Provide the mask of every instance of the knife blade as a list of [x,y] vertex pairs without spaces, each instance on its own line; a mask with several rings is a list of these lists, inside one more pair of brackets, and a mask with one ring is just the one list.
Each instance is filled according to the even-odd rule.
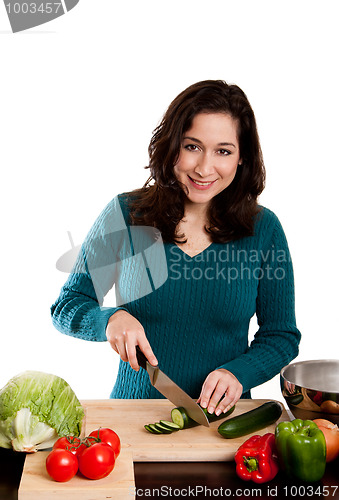
[[184,391],[163,372],[159,369],[158,365],[154,366],[149,363],[146,357],[140,349],[139,346],[136,346],[136,353],[139,366],[146,370],[150,378],[151,384],[162,394],[177,407],[181,406],[186,410],[190,418],[202,425],[209,427],[209,422],[207,417],[202,408]]

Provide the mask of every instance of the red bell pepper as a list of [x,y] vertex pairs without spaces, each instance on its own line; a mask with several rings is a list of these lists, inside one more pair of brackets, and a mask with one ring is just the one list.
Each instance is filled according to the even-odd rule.
[[237,451],[235,455],[236,469],[237,475],[242,479],[247,481],[251,480],[257,483],[263,483],[272,480],[276,475],[278,471],[278,460],[275,451],[275,435],[272,433],[267,433],[262,436],[258,435],[254,435],[242,444]]

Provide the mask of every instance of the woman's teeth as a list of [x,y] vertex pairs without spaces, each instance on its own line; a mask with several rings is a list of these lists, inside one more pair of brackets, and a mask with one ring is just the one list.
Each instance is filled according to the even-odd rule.
[[201,182],[194,180],[195,183],[202,186],[211,184],[213,181],[209,182]]
[[202,186],[206,186],[211,184],[215,181],[204,182],[198,181],[194,179],[191,178],[192,181],[198,185]]

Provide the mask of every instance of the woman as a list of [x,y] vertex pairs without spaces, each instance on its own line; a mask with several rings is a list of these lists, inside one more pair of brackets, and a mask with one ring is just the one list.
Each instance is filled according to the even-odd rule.
[[[88,340],[99,341],[107,340],[121,358],[116,383],[111,394],[111,398],[158,398],[162,396],[151,386],[147,373],[138,367],[135,348],[138,344],[152,365],[160,364],[161,369],[211,413],[225,412],[241,398],[250,398],[250,389],[274,377],[281,368],[297,356],[300,334],[295,323],[293,271],[286,239],[278,219],[271,211],[258,205],[257,200],[264,187],[265,172],[254,114],[245,94],[239,87],[220,81],[207,80],[192,85],[174,99],[155,131],[149,146],[150,177],[143,188],[115,197],[100,215],[87,237],[73,270],[52,310],[54,326],[64,333]],[[116,288],[117,307],[102,307],[104,298],[114,283]],[[248,331],[250,319],[256,313],[259,327],[253,341],[248,346]]]

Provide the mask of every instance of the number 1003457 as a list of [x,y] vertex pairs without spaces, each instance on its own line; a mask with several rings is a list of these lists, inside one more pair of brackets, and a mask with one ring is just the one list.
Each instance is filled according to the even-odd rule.
[[14,3],[10,3],[6,4],[6,7],[8,14],[14,13],[15,14],[52,14],[63,13],[63,8],[61,2],[47,2],[43,3],[29,2],[18,2]]
[[338,485],[333,485],[329,486],[323,485],[300,485],[296,486],[292,485],[292,486],[283,486],[284,496],[291,498],[313,497],[314,498],[319,497],[323,498],[324,497],[335,497],[338,489]]

